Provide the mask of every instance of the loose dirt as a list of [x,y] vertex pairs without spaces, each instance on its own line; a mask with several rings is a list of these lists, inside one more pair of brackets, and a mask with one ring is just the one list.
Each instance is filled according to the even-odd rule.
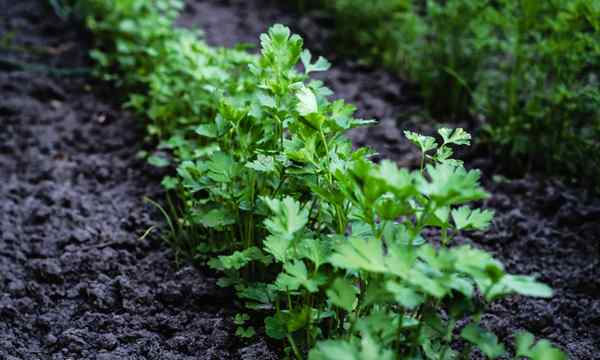
[[[91,40],[76,25],[63,22],[38,0],[0,0],[0,38],[4,39],[0,53],[0,359],[273,359],[278,358],[261,337],[248,343],[238,341],[231,319],[237,310],[231,292],[216,287],[214,274],[188,266],[176,268],[173,252],[154,235],[138,240],[145,230],[162,222],[154,210],[143,202],[144,195],[159,200],[163,195],[158,185],[162,174],[135,157],[143,146],[141,122],[121,109],[114,89],[85,75],[91,64],[86,56]],[[533,274],[556,289],[553,299],[512,298],[495,303],[485,317],[485,324],[507,342],[518,330],[528,330],[561,346],[575,360],[600,359],[600,199],[589,192],[537,174],[510,180],[510,169],[496,161],[484,146],[477,144],[463,154],[467,167],[483,169],[485,186],[493,195],[483,204],[497,213],[491,230],[458,239],[488,249],[504,262],[509,272]],[[259,35],[275,22],[285,23],[305,37],[305,46],[332,59],[334,67],[325,80],[338,96],[358,105],[358,116],[380,120],[377,126],[349,134],[356,145],[372,145],[382,156],[413,167],[419,156],[402,137],[403,128],[432,134],[436,123],[414,113],[421,107],[415,89],[387,71],[373,69],[356,61],[341,58],[327,45],[332,21],[322,14],[299,15],[275,2],[255,0],[190,0],[179,24],[202,27],[210,44],[229,46],[241,41],[256,44]],[[477,124],[464,123],[471,130],[477,130]]]

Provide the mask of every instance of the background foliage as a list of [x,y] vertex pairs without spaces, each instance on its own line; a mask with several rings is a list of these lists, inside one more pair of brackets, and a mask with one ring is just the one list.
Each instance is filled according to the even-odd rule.
[[591,177],[598,179],[600,159],[600,100],[598,72],[600,64],[600,2],[596,0],[550,1],[524,0],[381,0],[373,1],[345,0],[297,2],[302,6],[324,9],[335,17],[335,42],[341,51],[359,50],[353,54],[368,60],[385,64],[420,86],[425,105],[431,116],[441,121],[463,120],[474,117],[483,117],[485,134],[496,145],[500,153],[506,152],[530,160],[527,164],[543,164],[542,168],[558,173],[565,173],[581,180]]

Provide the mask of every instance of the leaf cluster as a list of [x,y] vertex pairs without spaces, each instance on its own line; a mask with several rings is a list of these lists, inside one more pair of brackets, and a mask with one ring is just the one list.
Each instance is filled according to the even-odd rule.
[[600,161],[600,100],[598,72],[600,61],[600,4],[595,0],[563,0],[492,0],[380,0],[376,1],[336,0],[311,4],[316,8],[324,8],[334,16],[336,27],[335,43],[343,49],[357,51],[360,57],[385,64],[419,85],[427,110],[432,117],[445,121],[485,118],[485,135],[501,152],[509,151],[513,156],[529,157],[529,165],[535,164],[559,174],[568,174],[585,181],[586,176],[597,178]]
[[[158,153],[148,159],[154,164],[176,168],[176,176],[167,177],[162,185],[178,198],[179,209],[168,224],[184,229],[196,255],[222,274],[219,284],[233,287],[245,308],[265,315],[264,332],[273,339],[285,341],[289,357],[319,359],[453,359],[461,356],[451,347],[460,337],[494,359],[505,351],[494,335],[479,326],[481,316],[490,301],[513,294],[548,297],[552,290],[528,276],[508,274],[490,254],[467,245],[455,245],[455,236],[463,231],[488,229],[494,213],[474,207],[472,203],[489,196],[479,183],[480,172],[466,169],[453,156],[452,146],[469,145],[470,135],[462,130],[439,129],[439,140],[407,132],[407,137],[423,151],[423,168],[412,172],[386,160],[374,164],[371,149],[354,149],[344,133],[352,128],[368,125],[371,121],[354,118],[355,107],[340,100],[330,101],[331,91],[309,74],[327,70],[330,64],[323,58],[313,59],[300,37],[281,25],[274,25],[260,38],[261,54],[254,56],[241,51],[211,48],[187,31],[172,28],[179,0],[105,2],[88,15],[88,27],[97,34],[101,48],[94,53],[100,72],[135,90],[127,105],[147,119],[148,134],[159,142]],[[529,336],[519,337],[519,354],[534,359],[537,353],[562,354],[543,341],[535,345]],[[257,333],[244,312],[234,317],[238,337],[252,337]],[[473,347],[466,346],[463,355],[468,355]]]

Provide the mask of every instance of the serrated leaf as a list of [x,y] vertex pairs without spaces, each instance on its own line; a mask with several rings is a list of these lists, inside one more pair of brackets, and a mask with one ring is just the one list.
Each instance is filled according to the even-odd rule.
[[361,341],[361,347],[360,360],[392,360],[397,358],[396,354],[392,350],[384,348],[383,345],[373,339],[373,338],[368,332],[362,336]]
[[310,260],[314,265],[317,270],[327,261],[331,252],[330,244],[324,240],[308,238],[307,239],[303,239],[297,244],[296,249],[296,257],[302,258]]
[[489,226],[494,215],[494,211],[488,210],[472,209],[467,206],[463,206],[459,208],[452,210],[452,217],[454,221],[456,229],[461,230],[465,229],[486,230]]
[[317,100],[316,97],[310,88],[306,87],[302,87],[297,93],[296,96],[299,101],[297,106],[297,110],[301,116],[307,116],[311,114],[316,113],[318,110]]
[[333,304],[342,308],[349,312],[353,310],[357,297],[358,291],[354,285],[348,280],[343,278],[336,278],[332,285],[326,292],[327,297]]
[[521,332],[516,335],[516,356],[521,357],[526,357],[532,360],[566,360],[568,359],[567,355],[554,346],[547,340],[541,340],[534,345],[535,339],[531,333],[525,332]]
[[419,147],[422,153],[425,153],[436,148],[437,148],[437,143],[434,137],[426,136],[422,135],[406,130],[405,129],[404,134],[407,139]]
[[243,313],[239,313],[235,315],[234,320],[234,324],[238,325],[242,325],[247,321],[251,318],[250,317],[248,314]]
[[217,152],[212,155],[210,159],[207,163],[208,172],[208,176],[213,180],[219,182],[228,182],[232,180],[237,174],[237,165],[234,159],[229,155],[223,152]]
[[171,190],[177,187],[178,182],[177,178],[169,176],[166,176],[161,182],[161,184],[165,189],[170,190]]
[[444,144],[466,145],[470,145],[471,135],[465,131],[461,128],[457,128],[453,130],[446,128],[442,128],[437,131],[441,136],[443,138]]
[[395,281],[389,281],[385,283],[385,288],[391,293],[392,293],[396,301],[406,308],[410,309],[414,309],[425,301],[425,297],[412,288],[404,286]]
[[486,293],[486,298],[488,301],[496,295],[494,289],[500,289],[503,287],[498,287],[499,283],[505,274],[502,264],[494,258],[487,252],[467,246],[461,246],[450,249],[454,262],[455,269],[464,274],[469,275],[479,288],[481,292]]
[[422,194],[426,195],[435,200],[439,206],[446,206],[456,204],[461,204],[470,201],[484,199],[490,195],[479,185],[480,172],[476,170],[467,171],[463,168],[459,166],[455,166],[445,163],[435,165],[427,165],[426,169],[429,176],[429,181],[422,177],[417,177],[417,187]]
[[461,337],[477,346],[488,358],[495,359],[503,355],[505,352],[504,346],[498,342],[498,339],[495,334],[485,330],[474,324],[468,324],[461,332]]
[[266,251],[272,255],[277,261],[281,262],[285,262],[287,259],[287,252],[292,239],[291,237],[287,236],[273,235],[269,235],[263,242]]
[[271,260],[268,256],[264,255],[260,249],[256,247],[251,247],[241,251],[236,251],[232,254],[227,256],[219,256],[218,258],[220,263],[224,269],[231,269],[238,270],[247,265],[251,262],[255,261],[259,261],[266,265],[270,264]]
[[302,38],[295,34],[291,35],[290,29],[280,24],[275,24],[269,28],[268,33],[260,36],[262,58],[261,60],[273,66],[280,71],[285,71],[294,66],[298,60],[301,52],[303,43]]
[[254,283],[247,286],[243,286],[237,289],[238,296],[242,299],[246,299],[254,301],[264,305],[268,305],[270,309],[272,301],[274,297],[274,291],[270,285],[263,283]]
[[349,342],[340,340],[328,340],[318,342],[315,348],[312,349],[309,354],[309,360],[359,360],[358,356],[359,352],[358,348]]
[[307,75],[311,72],[318,71],[325,71],[329,69],[331,65],[326,59],[320,56],[314,64],[311,64],[311,60],[312,56],[309,50],[305,49],[301,55],[301,60],[304,66],[305,72]]
[[206,227],[215,228],[219,228],[228,225],[234,224],[237,219],[233,213],[224,209],[220,208],[221,209],[213,209],[194,218],[196,220]]
[[237,327],[235,335],[242,338],[251,338],[255,336],[256,334],[255,329],[251,326],[246,328],[239,326],[241,327]]
[[273,156],[266,156],[259,153],[256,160],[246,163],[246,167],[253,169],[260,172],[272,172],[276,170],[275,165],[275,160]]
[[357,271],[362,270],[373,272],[384,273],[387,271],[385,264],[382,244],[374,239],[367,240],[355,237],[351,237],[348,241],[339,245],[336,249],[334,253],[330,258],[330,263],[340,268]]
[[306,288],[309,292],[314,292],[318,291],[318,287],[323,284],[324,284],[325,280],[323,277],[318,275],[309,277],[308,271],[303,261],[296,260],[292,262],[284,264],[284,272],[279,274],[275,283],[278,289],[282,291],[292,291],[297,290],[302,287]]
[[[451,159],[449,159],[453,154],[453,152],[451,148],[446,146],[441,146],[443,147],[438,148],[434,159],[439,162],[445,162],[449,160]],[[453,160],[456,161],[458,160]]]
[[381,163],[370,171],[369,176],[370,176],[384,183],[387,187],[389,191],[393,192],[396,196],[403,197],[407,196],[416,192],[414,178],[412,174],[406,169],[399,169],[396,163],[389,160],[383,160]]
[[308,210],[301,208],[300,203],[290,197],[286,197],[282,200],[264,197],[262,198],[274,214],[273,216],[265,220],[265,225],[271,233],[286,236],[291,236],[298,231],[304,228],[308,220]]
[[473,297],[474,291],[473,282],[458,274],[452,274],[447,281],[447,286],[455,290],[469,298]]
[[390,360],[397,359],[397,356],[393,350],[387,348],[371,335],[369,332],[362,334],[361,338],[354,341],[342,340],[328,340],[317,343],[316,347],[311,350],[309,354],[309,360]]

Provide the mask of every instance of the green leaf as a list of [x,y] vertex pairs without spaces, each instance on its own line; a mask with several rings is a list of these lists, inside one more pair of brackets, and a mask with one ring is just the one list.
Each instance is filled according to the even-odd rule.
[[526,357],[532,360],[566,360],[568,359],[567,355],[555,347],[547,340],[541,340],[534,345],[535,339],[531,333],[525,332],[521,332],[516,335],[516,356],[521,357]]
[[411,285],[420,289],[427,294],[440,299],[444,297],[449,291],[445,279],[442,277],[437,277],[431,276],[434,270],[422,263],[417,263],[418,267],[410,271],[408,277],[404,280],[410,283]]
[[297,106],[297,110],[301,116],[307,116],[314,113],[317,113],[318,109],[317,101],[316,97],[312,91],[312,90],[307,87],[303,87],[298,91],[297,96],[299,102]]
[[446,128],[442,128],[437,131],[442,137],[445,144],[466,145],[470,145],[471,135],[465,131],[461,128],[457,128],[453,130]]
[[449,158],[453,155],[453,151],[450,147],[446,146],[441,146],[443,147],[438,148],[435,155],[436,156],[430,157],[437,162],[442,163],[443,163],[455,166],[462,166],[463,162],[459,160]]
[[300,208],[300,203],[288,196],[282,200],[265,197],[262,198],[271,210],[274,215],[264,221],[265,225],[271,234],[292,236],[293,235],[300,230],[304,228],[308,220],[308,210]]
[[213,209],[194,218],[199,222],[206,227],[215,228],[219,228],[236,223],[237,219],[234,213],[225,209],[220,208],[218,209]]
[[416,193],[414,177],[407,169],[399,169],[396,163],[387,159],[384,160],[369,173],[370,176],[382,182],[387,186],[389,191],[393,192],[396,196],[403,197]]
[[272,255],[279,262],[286,262],[287,258],[287,253],[289,246],[292,241],[292,238],[288,236],[274,235],[269,235],[263,242],[266,251]]
[[489,226],[494,215],[494,212],[490,210],[484,210],[476,209],[472,210],[469,206],[463,206],[459,208],[451,211],[454,222],[457,230],[469,229],[482,230],[486,230]]
[[413,289],[402,285],[395,281],[391,280],[385,283],[385,286],[388,291],[393,294],[396,301],[406,308],[410,309],[414,309],[425,301],[425,297]]
[[214,138],[218,136],[216,125],[213,123],[209,123],[211,124],[203,124],[196,127],[195,131],[198,135],[210,138]]
[[329,242],[322,239],[317,239],[307,238],[301,240],[296,247],[296,252],[298,257],[310,260],[314,265],[317,270],[327,261],[331,252],[331,247]]
[[243,313],[239,313],[235,315],[234,320],[234,324],[238,325],[242,325],[247,321],[251,318],[250,317],[248,314]]
[[325,278],[319,275],[309,278],[308,271],[303,261],[296,260],[291,263],[286,263],[284,266],[284,272],[279,274],[275,283],[278,289],[282,291],[294,291],[302,287],[306,288],[310,292],[317,292],[319,286],[325,284]]
[[470,201],[484,199],[490,195],[479,185],[480,172],[476,170],[467,171],[462,167],[444,163],[434,165],[427,165],[426,169],[430,179],[429,181],[422,177],[417,178],[417,186],[420,192],[436,201],[436,204],[441,207],[456,204],[461,204]]
[[275,165],[275,160],[273,156],[266,156],[259,153],[256,160],[247,163],[245,167],[250,168],[260,172],[273,172],[276,170]]
[[287,71],[295,65],[299,58],[302,49],[303,41],[298,35],[290,35],[290,29],[280,24],[275,24],[269,29],[267,34],[262,34],[260,38],[262,50],[262,57],[261,62],[266,63],[266,66],[272,66],[279,71]]
[[447,281],[447,286],[455,290],[464,295],[468,298],[472,298],[474,293],[474,287],[472,281],[459,274],[450,274],[450,278]]
[[397,358],[396,354],[392,350],[384,348],[383,344],[377,342],[373,338],[368,332],[362,336],[361,343],[361,347],[360,360],[393,360]]
[[418,146],[423,154],[438,147],[435,138],[428,136],[421,135],[407,130],[406,130],[404,132],[405,137],[414,144]]
[[274,98],[273,97],[263,93],[259,93],[258,95],[258,99],[261,105],[268,108],[276,108],[276,103]]
[[551,288],[545,284],[538,282],[533,278],[529,276],[517,275],[513,275],[507,274],[501,280],[500,284],[517,293],[522,295],[536,297],[540,297],[547,298],[552,297],[553,292]]
[[177,186],[178,182],[177,178],[169,176],[166,176],[161,182],[161,184],[165,189],[170,190],[175,189]]
[[353,310],[357,297],[358,291],[354,285],[348,280],[343,278],[336,278],[332,285],[326,292],[327,297],[333,304],[342,308],[349,312]]
[[246,328],[239,326],[241,327],[237,327],[235,335],[242,338],[251,338],[255,336],[256,334],[255,329],[251,326]]
[[304,66],[305,72],[307,75],[311,72],[318,71],[325,71],[329,69],[331,65],[326,59],[320,56],[314,64],[311,64],[311,60],[312,56],[309,50],[305,49],[301,55],[301,60]]
[[498,342],[497,336],[490,332],[485,330],[474,324],[468,324],[461,332],[461,337],[477,346],[488,358],[495,359],[503,355],[505,352],[504,346]]
[[291,160],[303,163],[308,163],[313,161],[315,156],[316,150],[316,143],[317,141],[316,136],[309,136],[303,139],[295,136],[290,140],[284,140],[285,156]]
[[334,254],[330,258],[330,263],[340,268],[357,271],[362,270],[373,272],[384,273],[387,271],[385,264],[382,244],[374,239],[367,240],[355,237],[351,237],[345,242],[336,247]]
[[[272,302],[275,297],[275,292],[272,286],[268,284],[262,283],[253,283],[246,286],[237,284],[236,288],[238,296],[242,299],[246,299],[254,301],[259,303],[263,305],[263,308],[272,309]],[[248,307],[248,304],[245,305]]]
[[309,360],[363,360],[358,358],[359,350],[355,345],[347,341],[339,340],[328,340],[318,342],[315,348],[312,349],[309,353]]
[[238,270],[245,266],[253,261],[259,261],[266,265],[270,264],[271,260],[267,255],[266,257],[259,248],[255,247],[251,247],[241,251],[236,251],[232,254],[227,256],[219,256],[218,258],[221,265],[224,269],[231,269]]
[[486,298],[489,302],[495,295],[493,289],[498,287],[499,283],[505,274],[502,264],[496,260],[487,252],[467,246],[459,246],[451,249],[452,256],[455,260],[453,265],[456,270],[471,277],[475,282],[482,293],[486,293]]
[[278,313],[273,316],[268,317],[264,319],[266,334],[270,337],[279,340],[281,340],[285,338],[287,334],[287,323],[285,318],[280,314],[282,313]]
[[170,165],[170,160],[167,158],[163,156],[157,155],[150,155],[152,156],[148,157],[147,162],[151,165],[157,167],[165,167]]
[[232,180],[237,174],[237,165],[234,159],[230,155],[223,152],[217,152],[212,155],[210,159],[207,163],[208,171],[208,176],[213,180],[219,182],[228,182]]

